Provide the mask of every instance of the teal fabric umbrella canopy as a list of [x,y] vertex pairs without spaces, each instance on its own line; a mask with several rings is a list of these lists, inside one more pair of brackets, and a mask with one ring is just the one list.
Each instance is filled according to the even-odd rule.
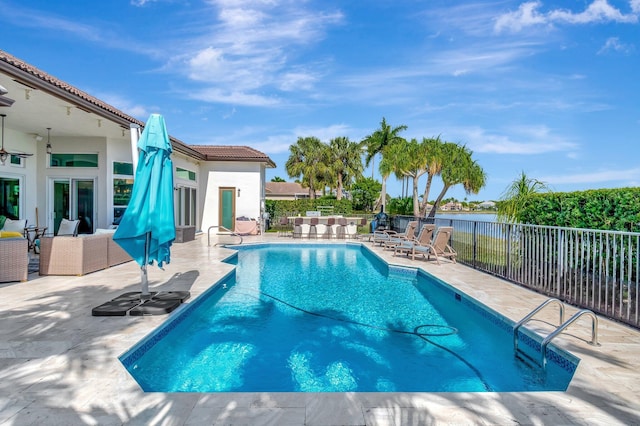
[[164,119],[160,114],[151,114],[137,143],[139,154],[131,197],[113,238],[142,268],[142,295],[149,295],[146,273],[146,266],[155,262],[160,267],[170,262],[170,248],[175,238],[174,198],[173,193],[173,165],[170,157],[172,150]]

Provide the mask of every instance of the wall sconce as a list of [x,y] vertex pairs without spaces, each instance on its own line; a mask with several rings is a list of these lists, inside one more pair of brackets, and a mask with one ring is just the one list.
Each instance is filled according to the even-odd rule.
[[240,197],[240,188],[238,188],[237,191],[237,197]]
[[47,128],[48,134],[46,148],[46,152],[47,154],[51,154],[52,152],[52,146],[50,142],[50,132],[51,128]]

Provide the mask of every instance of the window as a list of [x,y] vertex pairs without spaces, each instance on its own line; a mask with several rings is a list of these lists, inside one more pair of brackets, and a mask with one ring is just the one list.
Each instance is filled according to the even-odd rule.
[[20,218],[20,180],[17,178],[0,177],[0,215],[4,216],[13,220],[16,220]]
[[117,162],[113,162],[113,172],[114,176],[113,183],[113,196],[114,218],[113,223],[118,224],[128,205],[131,198],[134,180],[133,177],[133,163]]
[[10,158],[10,164],[13,166],[20,167],[24,167],[24,160],[22,157],[14,155],[11,155]]
[[132,192],[133,186],[133,178],[114,178],[113,193],[113,202],[114,206],[127,206],[130,200]]
[[98,168],[98,154],[63,154],[55,153],[50,155],[50,167],[59,167],[82,168]]
[[114,162],[113,165],[113,174],[116,175],[128,175],[133,176],[133,165],[132,163],[120,162]]
[[184,169],[177,167],[176,168],[176,176],[177,178],[191,181],[195,182],[196,180],[196,174],[195,172]]

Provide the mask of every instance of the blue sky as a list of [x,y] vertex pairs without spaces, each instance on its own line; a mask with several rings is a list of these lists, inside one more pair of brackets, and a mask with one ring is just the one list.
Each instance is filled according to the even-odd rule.
[[[122,0],[74,2],[0,0],[0,48],[144,121],[153,112],[163,113],[170,134],[189,144],[249,145],[266,153],[279,165],[266,176],[289,179],[284,168],[289,146],[301,136],[315,136],[326,142],[340,135],[358,141],[378,128],[383,116],[391,126],[406,125],[405,139],[436,136],[468,146],[489,177],[485,188],[468,200],[496,200],[521,172],[548,184],[555,192],[640,185],[640,76],[640,0],[525,1],[385,0],[338,1],[334,0]],[[388,192],[400,196],[401,184],[390,178]],[[459,186],[446,194],[462,200],[467,196]],[[441,187],[437,177],[430,198],[434,199]]]

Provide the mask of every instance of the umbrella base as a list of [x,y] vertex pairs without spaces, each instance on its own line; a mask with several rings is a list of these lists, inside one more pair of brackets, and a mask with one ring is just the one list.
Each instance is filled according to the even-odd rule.
[[129,315],[134,316],[159,315],[167,314],[171,312],[181,305],[181,301],[178,299],[174,299],[158,300],[152,299],[135,307],[129,311]]
[[190,292],[186,291],[165,291],[161,292],[151,292],[148,300],[141,300],[141,292],[131,292],[125,293],[107,302],[92,309],[92,316],[124,316],[128,315],[133,316],[160,315],[168,314],[179,307],[181,303],[190,297]]
[[171,300],[176,299],[182,302],[190,298],[190,292],[186,291],[163,291],[159,292],[152,297],[153,300]]
[[142,293],[140,292],[129,292],[121,295],[113,299],[113,301],[127,300],[134,301],[134,300],[140,302],[141,300],[146,300],[150,299],[155,296],[158,292],[150,292],[145,299],[142,298]]
[[129,310],[139,305],[141,301],[123,300],[112,300],[96,307],[92,309],[92,316],[125,316]]

